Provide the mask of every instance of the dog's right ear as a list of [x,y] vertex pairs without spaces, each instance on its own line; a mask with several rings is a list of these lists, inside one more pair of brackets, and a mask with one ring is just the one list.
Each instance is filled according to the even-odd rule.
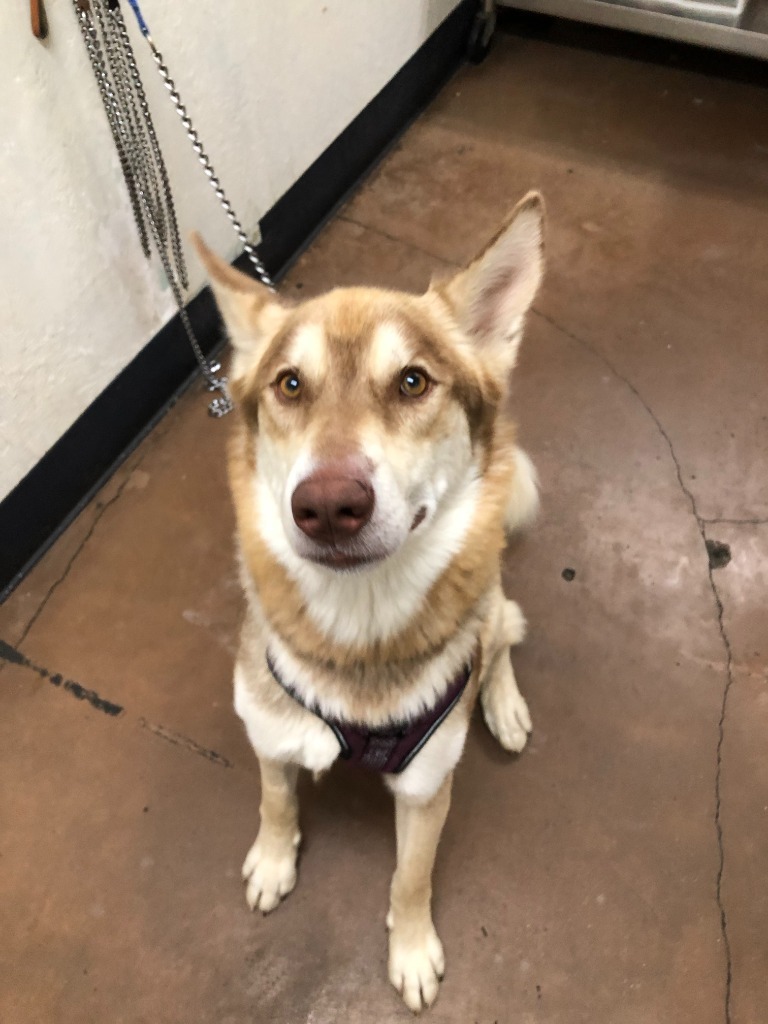
[[274,334],[285,315],[286,311],[277,298],[260,282],[237,270],[210,250],[196,231],[191,237],[199,257],[208,274],[213,292],[235,350],[240,354],[247,355],[257,352],[266,337]]
[[531,306],[542,279],[544,265],[543,250],[544,215],[543,201],[539,193],[531,192],[517,205],[497,235],[466,269],[449,281],[443,290],[454,310],[460,325],[482,353],[486,361],[501,375],[507,375],[515,363],[525,316]]

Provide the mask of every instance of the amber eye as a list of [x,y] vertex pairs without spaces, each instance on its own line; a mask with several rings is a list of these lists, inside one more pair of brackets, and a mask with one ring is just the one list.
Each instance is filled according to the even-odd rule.
[[276,382],[276,387],[280,396],[289,400],[293,400],[300,396],[302,388],[302,384],[296,371],[286,371],[279,376]]
[[424,395],[428,388],[429,383],[429,379],[424,371],[411,367],[403,371],[400,380],[400,392],[405,396],[411,398],[418,398]]

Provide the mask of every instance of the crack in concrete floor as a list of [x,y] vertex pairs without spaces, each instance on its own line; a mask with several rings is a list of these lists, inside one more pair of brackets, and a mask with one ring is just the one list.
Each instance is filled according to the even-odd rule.
[[[79,516],[92,507],[98,512],[82,540],[74,551],[60,575],[50,586],[18,636],[14,638],[14,645],[19,646],[23,643],[54,593],[69,575],[78,558],[92,537],[105,513],[119,500],[132,477],[152,451],[159,445],[169,432],[168,415],[191,388],[197,378],[193,374],[179,390],[161,413],[147,426],[145,430],[114,464],[96,493],[60,534],[56,535],[52,542],[52,546],[73,526]],[[121,469],[125,469],[126,475],[114,495],[102,504],[98,496]],[[41,557],[45,556],[50,547],[44,547]],[[135,461],[128,466],[130,459],[135,455]],[[37,562],[27,571],[33,572]],[[5,599],[12,599],[14,590]]]
[[724,607],[713,574],[713,568],[708,555],[706,526],[727,520],[705,520],[699,514],[695,497],[684,481],[682,470],[672,439],[654,411],[634,384],[602,353],[587,341],[569,330],[535,307],[532,312],[546,323],[600,360],[612,374],[628,388],[649,415],[667,446],[674,465],[680,489],[688,500],[702,540],[709,584],[715,604],[717,625],[725,653],[725,684],[723,689],[716,752],[715,791],[715,823],[719,860],[716,881],[716,899],[720,917],[720,928],[725,952],[726,968],[724,1003],[724,1024],[731,1024],[732,959],[727,914],[722,894],[722,883],[725,865],[721,794],[722,784],[722,758],[728,698],[733,682],[733,662],[731,645],[724,622]]
[[[80,555],[94,534],[106,512],[120,499],[131,477],[132,470],[121,483],[113,496],[99,507],[97,505],[97,512],[88,530],[68,561],[63,571],[47,590],[40,603],[15,641],[15,646],[20,646],[27,637],[55,592],[67,578]],[[138,468],[141,461],[133,468]]]
[[374,233],[395,243],[408,248],[453,269],[459,270],[463,269],[461,265],[434,252],[402,239],[377,227],[372,227],[341,212],[337,215],[336,220],[341,221],[370,232]]
[[768,524],[768,519],[764,518],[746,518],[742,519],[738,518],[708,518],[699,520],[706,525],[717,525],[721,524],[734,525],[764,525]]

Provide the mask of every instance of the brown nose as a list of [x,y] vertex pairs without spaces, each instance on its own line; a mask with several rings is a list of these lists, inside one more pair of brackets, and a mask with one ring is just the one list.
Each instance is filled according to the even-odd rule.
[[330,466],[315,472],[296,487],[291,498],[291,507],[294,520],[299,528],[311,539],[322,544],[338,544],[355,536],[370,519],[374,506],[374,492],[370,483],[355,476],[350,476],[343,466]]

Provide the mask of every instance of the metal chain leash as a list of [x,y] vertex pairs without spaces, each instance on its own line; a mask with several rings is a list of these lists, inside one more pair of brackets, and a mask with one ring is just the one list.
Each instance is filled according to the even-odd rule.
[[100,40],[89,14],[78,1],[74,0],[79,26],[94,73],[127,188],[132,209],[139,233],[142,249],[147,258],[150,254],[149,241],[142,214],[142,209],[132,168],[123,144],[123,137],[110,98],[110,87],[105,64],[102,55]]
[[272,292],[276,290],[273,280],[261,261],[230,201],[227,196],[181,98],[162,55],[151,36],[137,0],[127,0],[136,17],[139,29],[146,40],[152,57],[177,113],[207,178],[243,246],[243,249],[262,283]]
[[[207,361],[194,332],[183,300],[188,280],[171,185],[131,42],[118,0],[72,0],[105,111],[127,189],[143,252],[149,258],[153,246],[158,255],[177,307],[180,320],[210,391],[218,393],[209,406],[210,415],[220,417],[227,414],[233,406],[225,377],[219,374],[220,364]],[[222,187],[159,51],[152,40],[136,0],[128,0],[137,18],[140,30],[150,46],[151,54],[205,174],[244,248],[257,276],[270,291],[275,291],[274,283],[258,256]]]
[[271,291],[275,291],[274,283],[258,256],[222,187],[205,150],[193,125],[160,53],[148,34],[146,37],[159,72],[194,150],[208,180],[242,244],[243,248],[259,278]]
[[167,171],[150,111],[128,32],[119,6],[115,3],[109,11],[122,47],[122,53],[129,79],[146,126],[147,136],[150,153],[158,172],[167,204],[170,221],[170,232],[174,263],[180,269],[183,287],[187,287],[186,267],[180,241],[174,203]]

